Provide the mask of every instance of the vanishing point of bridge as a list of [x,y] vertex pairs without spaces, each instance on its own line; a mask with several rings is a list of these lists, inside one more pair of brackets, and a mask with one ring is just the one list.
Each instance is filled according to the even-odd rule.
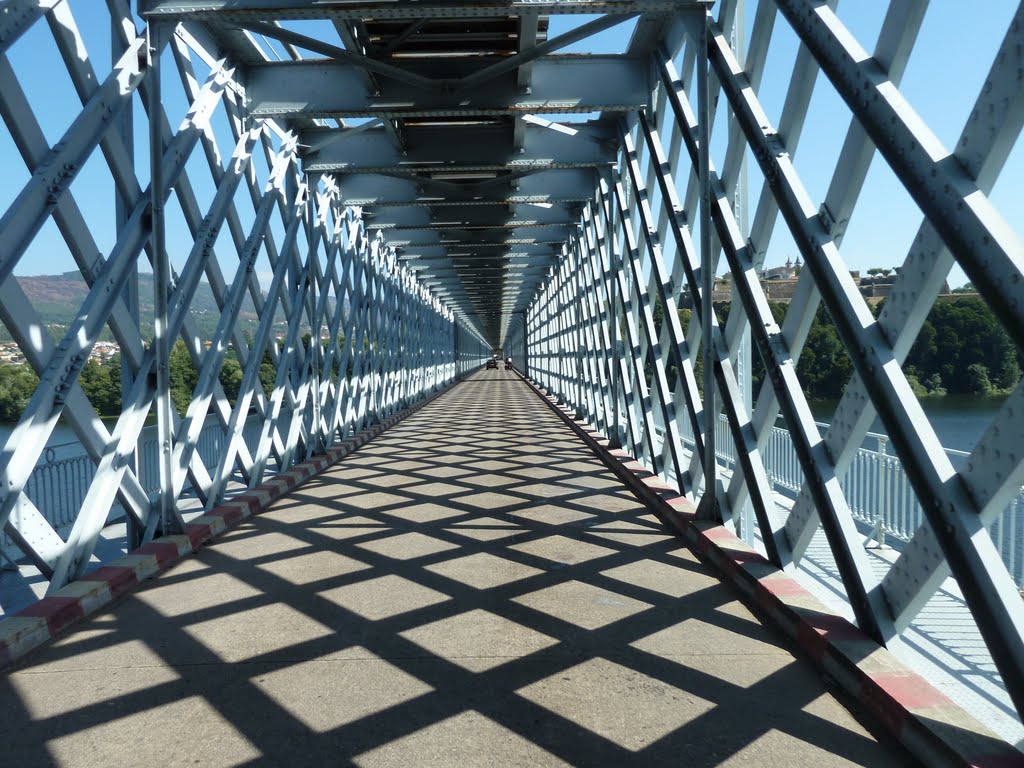
[[[1024,526],[1013,514],[1024,478],[1024,386],[1018,381],[968,457],[953,466],[901,366],[952,270],[962,270],[1019,352],[1024,348],[1024,243],[990,196],[1012,154],[1024,121],[1024,6],[990,29],[984,83],[955,145],[947,149],[901,95],[900,81],[926,27],[928,2],[879,2],[879,34],[870,51],[845,26],[830,0],[505,0],[10,0],[0,3],[0,151],[7,153],[0,224],[0,321],[35,376],[0,450],[0,517],[7,570],[0,572],[0,752],[3,764],[410,765],[1024,764],[1024,605],[1017,580]],[[873,163],[884,165],[918,207],[922,223],[882,309],[874,313],[858,292],[840,250]],[[876,416],[883,425],[917,517],[885,556],[865,548],[888,524],[856,495],[853,469]],[[815,424],[796,367],[819,306],[829,313],[854,370],[829,427]],[[823,197],[814,200],[793,164],[816,88],[831,94],[841,146]],[[86,286],[67,326],[48,325],[17,279],[58,254]],[[59,486],[74,512],[59,515],[32,481],[59,429],[71,430],[89,471]],[[775,320],[758,276],[773,236],[788,238],[805,263],[784,320]],[[102,338],[120,349],[120,397],[112,419],[87,384],[90,354]],[[769,443],[783,434],[798,480],[781,488]],[[733,296],[727,320],[711,306],[717,275],[727,275]],[[778,118],[758,96],[770,82],[788,84]],[[592,40],[618,39],[616,53],[577,53]],[[965,663],[985,675],[966,674],[967,699],[949,680]],[[787,69],[772,52],[781,38],[794,51]],[[916,664],[923,636],[940,664]],[[970,696],[1000,705],[999,725]]]

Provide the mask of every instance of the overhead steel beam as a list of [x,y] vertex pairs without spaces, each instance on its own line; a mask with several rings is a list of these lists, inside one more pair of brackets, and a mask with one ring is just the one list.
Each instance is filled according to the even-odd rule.
[[[519,51],[522,52],[536,45],[539,19],[538,14],[528,14],[520,17],[518,21],[518,35]],[[521,62],[516,72],[516,84],[521,89],[528,89],[532,78],[533,62]],[[522,118],[516,117],[515,122],[513,136],[514,145],[517,149],[523,147],[525,123]]]
[[563,202],[581,202],[591,199],[594,180],[592,169],[560,169],[537,171],[482,188],[477,184],[462,184],[453,189],[441,189],[430,180],[394,177],[370,174],[348,174],[341,179],[340,192],[346,204],[357,206],[413,205],[516,204],[551,204]]
[[490,232],[486,238],[483,233],[448,233],[442,239],[436,231],[422,230],[414,233],[397,233],[393,231],[388,232],[387,238],[390,245],[400,250],[432,246],[476,250],[502,249],[512,246],[535,246],[539,245],[560,247],[566,239],[560,236],[522,237],[511,236],[507,233],[501,233],[500,237]]
[[550,254],[532,257],[525,255],[510,254],[498,256],[460,256],[456,257],[442,256],[404,258],[399,255],[398,260],[403,262],[412,269],[416,269],[423,265],[452,265],[472,268],[476,264],[484,264],[501,263],[520,266],[525,265],[533,266],[537,264],[546,264],[550,266],[557,260],[557,256]]
[[364,215],[368,230],[391,229],[413,226],[427,226],[432,229],[453,229],[469,227],[491,227],[561,225],[575,224],[576,218],[564,205],[541,208],[516,206],[510,211],[492,206],[444,207],[430,219],[424,207],[393,207]]
[[386,232],[389,244],[400,246],[417,242],[431,244],[443,244],[446,240],[453,243],[482,244],[522,243],[526,244],[547,243],[564,243],[568,233],[568,227],[555,225],[522,225],[513,223],[508,226],[498,226],[474,229],[454,226],[386,227],[377,230]]
[[418,88],[440,88],[442,83],[392,64],[382,61],[291,31],[273,23],[254,21],[236,21],[241,28],[278,40],[283,43],[298,46],[338,61],[345,61],[373,73],[403,82]]
[[463,18],[496,18],[534,14],[548,15],[563,14],[601,14],[630,15],[646,12],[672,12],[688,6],[710,6],[710,0],[572,0],[508,0],[504,2],[458,2],[454,0],[426,0],[412,3],[408,0],[353,3],[342,0],[137,0],[141,15],[173,18],[254,20],[277,19],[285,20],[316,19],[359,20],[369,17],[377,19]]
[[[303,167],[306,172],[373,173],[510,170],[587,168],[615,163],[615,152],[613,144],[600,144],[535,125],[525,126],[522,148],[515,148],[511,133],[505,125],[484,124],[471,126],[406,127],[407,148],[404,152],[394,146],[382,130],[367,131],[340,142],[331,143],[303,156]],[[301,142],[313,146],[322,145],[332,137],[341,133],[341,129],[315,129],[302,133]]]
[[[337,18],[332,24],[346,49],[365,53],[365,47],[361,45],[355,40],[351,24]],[[397,147],[404,148],[405,144],[404,137],[396,122],[392,120],[383,120],[383,126],[388,135]],[[364,89],[368,92],[379,92],[379,82],[375,75],[367,70],[361,70],[361,79]]]
[[[482,275],[487,275],[489,280],[494,274],[498,274],[518,277],[529,274],[547,273],[549,266],[525,267],[521,266],[515,267],[508,267],[499,265],[485,267],[479,266],[474,267],[471,276],[475,278]],[[418,274],[437,277],[449,274],[465,274],[462,270],[454,266],[446,267],[434,266],[411,267],[416,270]]]
[[349,64],[325,62],[283,62],[249,66],[247,81],[247,109],[250,117],[380,117],[393,118],[510,115],[522,113],[583,113],[599,111],[635,111],[646,108],[651,90],[647,62],[620,56],[562,56],[542,59],[534,63],[530,93],[521,93],[513,75],[508,74],[475,89],[458,94],[440,93],[416,88],[403,83],[383,83],[380,94],[370,94],[364,89],[360,68]]
[[461,246],[435,246],[401,247],[396,249],[399,260],[436,260],[440,259],[461,261],[490,260],[505,258],[526,258],[530,259],[555,257],[559,248],[553,245],[529,246],[503,246],[496,248],[482,248],[478,249],[468,245]]
[[[557,37],[549,39],[542,43],[528,48],[508,58],[478,70],[460,80],[456,87],[457,93],[463,93],[484,83],[492,80],[525,64],[530,64],[547,55],[593,35],[618,25],[629,19],[630,15],[604,15],[584,24],[580,25]],[[519,79],[517,74],[517,85],[519,85]]]

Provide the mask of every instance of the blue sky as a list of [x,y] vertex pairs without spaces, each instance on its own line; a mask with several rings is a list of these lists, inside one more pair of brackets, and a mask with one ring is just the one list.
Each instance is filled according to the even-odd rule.
[[[967,12],[963,3],[939,0],[932,1],[900,90],[945,145],[952,146],[963,127],[1017,3],[1010,0],[981,0]],[[851,270],[901,264],[922,217],[901,184],[880,160],[875,160],[841,250]],[[56,142],[78,112],[79,102],[45,24],[38,24],[9,51],[9,59],[50,144]],[[823,78],[819,78],[801,143],[795,155],[796,166],[813,199],[820,203],[828,186],[851,115]],[[112,180],[98,151],[71,187],[101,250],[108,251],[113,242]],[[759,98],[773,121],[778,119],[796,51],[795,38],[781,21],[777,25]],[[96,0],[70,0],[98,78],[106,77],[110,66],[108,22],[105,11],[98,12]],[[50,274],[74,269],[74,264],[54,225],[48,222],[19,266],[17,274]],[[836,12],[866,50],[871,51],[888,4],[887,0],[842,0]],[[991,197],[1005,218],[1014,226],[1021,220],[1024,178],[1024,152],[1018,144]],[[6,210],[30,176],[7,131],[0,128],[0,166],[5,169],[0,191],[0,209]],[[567,50],[606,52],[620,51],[633,24],[625,24]],[[171,205],[168,248],[179,267],[190,243],[181,217]],[[187,106],[168,58],[165,77],[165,105],[175,125]],[[797,252],[780,222],[770,245],[767,262],[769,266],[783,263]],[[199,156],[188,167],[202,205],[213,193]],[[144,121],[136,121],[139,178],[148,177]],[[549,35],[554,36],[588,19],[577,16],[553,17]],[[724,151],[724,134],[719,131],[712,145],[713,158],[720,166]],[[220,120],[215,128],[223,153],[231,150],[225,124]],[[761,184],[758,173],[751,171],[752,210]],[[224,243],[218,243],[226,269],[234,252]],[[245,226],[251,219],[251,205],[238,204]],[[756,3],[747,0],[748,35]],[[949,279],[954,286],[964,282],[964,276],[956,269]],[[266,177],[265,163],[258,162],[260,177]]]

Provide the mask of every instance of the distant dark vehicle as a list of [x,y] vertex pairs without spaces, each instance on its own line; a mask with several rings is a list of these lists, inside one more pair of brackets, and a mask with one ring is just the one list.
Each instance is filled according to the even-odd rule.
[[485,368],[489,369],[498,369],[498,361],[493,358],[487,360]]
[[505,365],[504,366],[505,370],[511,370],[514,368],[513,367],[511,359],[509,359],[505,361]]

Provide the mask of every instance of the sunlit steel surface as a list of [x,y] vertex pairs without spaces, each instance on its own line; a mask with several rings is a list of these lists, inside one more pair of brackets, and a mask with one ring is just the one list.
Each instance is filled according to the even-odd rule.
[[[742,65],[731,42],[737,2],[651,1],[340,2],[335,0],[141,0],[134,15],[125,0],[109,0],[116,64],[98,80],[68,1],[11,0],[0,17],[0,55],[35,24],[48,24],[83,107],[62,138],[51,147],[6,57],[0,60],[0,112],[32,175],[0,221],[0,316],[42,381],[0,456],[1,516],[9,535],[55,588],[83,574],[114,503],[128,514],[136,543],[179,528],[184,493],[212,507],[240,482],[249,486],[454,380],[498,351],[691,498],[705,517],[739,525],[748,502],[767,556],[783,569],[798,564],[815,530],[824,529],[859,626],[881,643],[894,643],[947,575],[956,577],[1019,712],[1024,709],[1024,604],[987,530],[1024,482],[1024,387],[1018,385],[960,470],[945,455],[901,368],[953,264],[961,266],[1017,345],[1024,343],[1024,246],[989,198],[1024,121],[1024,11],[1018,10],[1008,32],[993,30],[994,62],[956,149],[946,150],[898,92],[928,4],[892,2],[869,56],[823,0],[761,0]],[[878,319],[856,289],[839,249],[875,158],[890,166],[925,218]],[[892,568],[879,579],[869,567],[849,497],[841,483],[877,413],[924,515]],[[53,222],[92,289],[63,339],[53,342],[12,276],[43,227]],[[62,536],[23,490],[59,417],[71,424],[97,469],[71,530]],[[856,370],[826,435],[819,434],[795,369],[812,321],[821,304],[829,311]],[[818,73],[853,114],[825,199],[812,200],[792,163]],[[76,380],[104,327],[118,339],[126,370],[122,413],[113,426],[101,421]],[[75,179],[89,158],[102,156],[117,189],[118,242],[102,252],[75,197]],[[784,323],[775,322],[757,275],[778,221],[786,228],[806,264]],[[791,513],[778,511],[764,453],[782,414],[804,482]],[[171,406],[168,379],[169,348],[183,339],[200,373],[184,417]],[[567,45],[636,18],[626,53],[586,57],[559,52]],[[142,483],[132,455],[148,418],[155,413],[162,449],[157,492]],[[748,229],[733,204],[748,153],[765,180]],[[202,279],[209,282],[221,315],[212,340],[201,337],[189,309]],[[802,43],[791,73],[766,72],[769,43],[783,25]],[[174,201],[194,245],[176,270],[168,258],[166,205]],[[786,105],[776,126],[757,98],[764,77],[790,77]],[[720,270],[731,274],[734,308],[723,328],[711,308],[713,277]],[[768,374],[752,408],[745,403],[747,334]],[[142,324],[134,284],[140,266],[155,273],[154,316]],[[232,405],[217,377],[231,348],[245,371],[239,396]],[[195,450],[211,417],[225,438],[211,468]],[[598,14],[566,35],[548,37],[549,14]],[[181,89],[190,108],[179,123],[162,114],[164,91]],[[725,417],[735,465],[721,474],[715,429]],[[246,295],[258,310],[257,332],[243,335],[238,320]],[[251,410],[262,422],[254,450],[241,437]],[[266,354],[277,373],[268,393],[257,375]],[[146,146],[128,116],[148,110]],[[709,146],[719,138],[726,148],[720,169],[710,162]],[[677,313],[684,293],[695,311],[685,329]],[[260,259],[272,266],[268,283],[256,277]]]

